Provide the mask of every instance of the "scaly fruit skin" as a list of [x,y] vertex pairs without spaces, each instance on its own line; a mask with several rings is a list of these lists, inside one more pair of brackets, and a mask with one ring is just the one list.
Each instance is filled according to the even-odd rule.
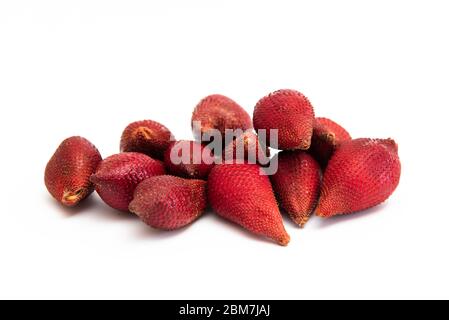
[[269,162],[270,154],[270,149],[263,142],[259,140],[258,136],[251,130],[247,130],[233,140],[233,142],[227,145],[225,148],[223,156],[226,163],[239,163],[234,160],[246,160],[246,162],[262,164],[266,164]]
[[[268,141],[271,142],[270,135],[270,129],[278,129],[278,144],[277,148],[281,150],[306,150],[310,148],[313,130],[314,118],[314,111],[312,106],[308,99],[301,93],[297,91],[284,89],[274,92],[263,98],[258,102],[254,111],[253,122],[256,130],[264,129],[267,130]],[[270,147],[277,147],[275,146],[270,143]]]
[[97,168],[102,159],[101,155],[94,145],[84,138],[80,137],[72,137],[63,141],[47,164],[45,172],[45,184],[49,192],[57,201],[66,206],[71,207],[75,206],[90,195],[94,189],[89,179],[92,174]]
[[[214,165],[215,161],[212,151],[210,149],[198,142],[182,140],[171,144],[165,153],[164,162],[169,172],[174,175],[185,178],[192,179],[206,179]],[[179,161],[184,160],[179,164],[173,161]]]
[[316,118],[315,121],[311,147],[310,152],[324,169],[327,165],[329,160],[332,156],[336,149],[344,142],[348,141],[352,139],[349,133],[342,127],[338,124],[331,120],[326,118]]
[[104,202],[114,209],[124,211],[128,211],[129,204],[132,201],[135,189],[139,183],[146,179],[151,177],[165,174],[164,166],[162,162],[153,159],[141,153],[121,153],[107,158],[100,164],[95,174],[91,178],[97,192]]
[[[225,136],[225,129],[240,129],[245,130],[252,129],[252,123],[250,115],[238,104],[231,99],[225,96],[216,94],[205,97],[196,107],[192,116],[192,129],[197,130],[202,134],[210,134],[211,130],[214,129],[220,131],[223,140]],[[195,122],[201,122],[201,128],[195,128]],[[198,140],[199,140],[199,137],[194,137]]]
[[278,199],[282,208],[289,214],[293,221],[301,227],[305,226],[312,214],[317,204],[320,193],[321,175],[320,165],[314,160],[312,156],[302,151],[282,151],[272,161],[278,161],[278,171],[271,178],[272,184]]
[[145,120],[132,123],[125,129],[122,135],[120,146],[121,152],[133,152],[142,153],[159,160],[163,160],[164,153],[170,145],[171,141],[174,141],[174,137],[168,128],[157,122],[150,120]]
[[221,216],[241,226],[251,232],[271,239],[281,245],[285,246],[289,243],[290,238],[284,227],[282,217],[277,204],[269,178],[265,175],[260,174],[261,167],[253,164],[226,164],[215,166],[212,170],[208,182],[208,196],[209,202],[213,209]]
[[401,165],[398,153],[398,147],[395,141],[391,139],[357,139],[343,143],[330,160],[324,175],[321,197],[317,209],[317,215],[325,218],[343,214],[348,214],[364,210],[378,205],[387,200],[399,184],[401,172]]
[[144,223],[154,228],[164,230],[175,230],[186,226],[190,224],[200,217],[204,212],[207,206],[206,182],[202,180],[190,180],[172,176],[165,175],[150,178],[140,183],[136,189],[134,199],[129,206],[129,210],[139,216]]

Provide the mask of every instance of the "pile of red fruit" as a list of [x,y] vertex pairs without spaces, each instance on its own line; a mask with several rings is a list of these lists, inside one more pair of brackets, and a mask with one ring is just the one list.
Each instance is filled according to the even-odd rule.
[[[278,163],[278,171],[272,176],[260,174],[264,167],[246,160],[241,162],[214,164],[215,154],[199,141],[174,141],[174,137],[166,127],[154,121],[139,121],[128,126],[123,133],[121,141],[121,153],[109,157],[103,160],[96,147],[85,138],[73,137],[63,141],[48,163],[45,173],[45,183],[50,194],[64,206],[75,206],[85,199],[95,190],[106,204],[115,209],[136,214],[149,226],[164,230],[172,230],[184,227],[192,223],[205,212],[208,205],[219,215],[254,233],[271,239],[281,245],[288,245],[290,238],[285,229],[280,211],[280,207],[302,228],[314,213],[324,218],[361,211],[377,205],[387,200],[399,184],[401,169],[397,145],[393,139],[352,139],[348,132],[338,124],[326,118],[316,118],[311,103],[303,94],[293,90],[279,90],[261,99],[255,107],[253,120],[238,104],[225,96],[211,95],[202,100],[193,112],[192,125],[200,122],[199,133],[206,134],[212,130],[217,130],[224,134],[226,129],[241,129],[243,133],[224,149],[223,154],[235,155],[236,142],[243,142],[245,150],[255,146],[268,156],[269,150],[253,130],[266,129],[269,138],[271,128],[278,130],[278,149],[283,150],[270,160]],[[186,155],[193,160],[189,163],[173,163],[171,155],[175,149],[182,153],[184,145],[190,146],[189,150],[200,149],[203,156],[199,161],[193,161],[194,154]]]

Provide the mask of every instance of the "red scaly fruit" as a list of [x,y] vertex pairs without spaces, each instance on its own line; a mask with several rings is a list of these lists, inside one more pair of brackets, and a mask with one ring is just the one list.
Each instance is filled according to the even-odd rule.
[[[251,118],[250,116],[241,106],[231,99],[222,95],[216,94],[208,96],[199,102],[195,109],[192,116],[192,129],[194,129],[195,133],[200,133],[203,135],[211,134],[211,130],[218,130],[221,134],[224,140],[226,128],[234,130],[236,129],[247,130],[253,128]],[[198,128],[196,127],[195,123],[199,123],[202,125]],[[200,140],[200,137],[196,136],[195,139]]]
[[207,206],[206,182],[202,180],[190,180],[172,176],[165,175],[150,178],[142,182],[136,189],[134,199],[129,206],[129,210],[139,216],[143,222],[152,227],[157,229],[168,230],[175,230],[187,226],[193,222],[203,214]]
[[182,140],[171,144],[165,153],[164,162],[169,172],[174,175],[185,178],[192,179],[207,179],[208,176],[215,163],[215,159],[211,150],[207,147],[196,141],[190,141]]
[[146,179],[151,177],[165,174],[164,166],[162,162],[153,159],[141,153],[123,153],[111,156],[102,161],[94,175],[92,175],[91,180],[94,184],[97,192],[104,202],[114,209],[124,211],[128,211],[129,204],[132,201],[135,189],[139,183]]
[[270,150],[259,138],[253,131],[247,130],[240,135],[236,138],[230,143],[225,148],[223,156],[226,163],[239,163],[233,160],[245,160],[251,163],[268,164],[270,157]]
[[171,142],[175,140],[174,137],[168,128],[157,122],[150,120],[145,120],[132,123],[125,129],[122,135],[120,147],[121,152],[133,152],[142,153],[159,160],[163,160],[164,153],[169,146]]
[[297,91],[284,89],[274,92],[263,98],[258,102],[254,111],[253,122],[256,130],[262,129],[267,130],[267,136],[270,143],[270,147],[276,147],[271,142],[270,129],[278,129],[278,144],[277,148],[281,150],[308,150],[311,144],[311,140],[313,131],[314,115],[314,111],[312,106],[308,99],[301,93]]
[[46,166],[45,175],[45,184],[49,192],[57,201],[66,206],[71,207],[75,206],[90,195],[93,191],[93,186],[89,180],[90,177],[97,168],[102,159],[101,155],[94,145],[84,138],[80,137],[71,137],[62,142]]
[[398,147],[395,141],[391,139],[356,139],[343,143],[336,151],[330,161],[324,175],[321,196],[317,209],[317,215],[325,218],[343,214],[348,214],[364,210],[378,205],[387,200],[399,184],[401,172],[401,165],[398,153]]
[[262,168],[254,164],[225,164],[215,166],[210,173],[208,183],[208,196],[209,202],[214,210],[221,216],[241,226],[251,232],[255,234],[269,238],[281,245],[285,246],[290,242],[290,237],[285,230],[281,214],[279,210],[269,178],[265,175],[261,175]]
[[315,121],[311,147],[310,152],[319,163],[324,169],[326,167],[329,160],[332,156],[335,151],[343,142],[348,141],[352,139],[349,133],[342,127],[338,124],[331,120],[326,118],[316,118]]
[[308,221],[312,214],[317,204],[320,193],[321,175],[320,165],[308,153],[301,151],[282,151],[271,161],[278,161],[278,170],[271,178],[274,189],[281,206],[290,216],[294,222],[302,228]]

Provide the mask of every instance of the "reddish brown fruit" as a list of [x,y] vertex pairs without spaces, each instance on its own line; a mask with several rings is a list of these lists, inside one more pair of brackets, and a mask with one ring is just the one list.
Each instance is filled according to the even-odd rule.
[[214,165],[214,157],[212,152],[210,149],[198,142],[192,141],[187,141],[183,140],[171,144],[165,153],[164,162],[169,172],[174,175],[191,179],[206,179]]
[[144,181],[136,188],[134,200],[130,204],[129,210],[139,216],[143,222],[156,229],[169,230],[175,230],[186,226],[192,223],[204,213],[207,205],[206,182],[202,180],[189,180],[171,176],[165,175],[150,178]]
[[349,214],[370,208],[380,204],[388,199],[398,186],[400,180],[401,170],[401,166],[398,154],[398,147],[394,140],[390,139],[357,139],[343,143],[330,160],[324,176],[322,189],[317,211],[317,215],[323,217],[329,217],[341,214]]
[[268,164],[270,157],[270,151],[268,147],[263,143],[259,139],[257,135],[252,131],[248,130],[236,138],[225,148],[224,153],[224,160],[228,163],[239,163],[233,160],[245,160],[251,163]]
[[122,153],[106,158],[99,166],[95,174],[91,178],[97,192],[106,204],[118,210],[127,211],[130,203],[132,201],[135,189],[140,182],[153,176],[164,175],[165,171],[163,164],[159,161],[153,159],[143,154],[137,153]]
[[338,124],[331,120],[326,118],[316,118],[315,121],[311,147],[310,152],[319,163],[324,169],[326,167],[329,160],[332,156],[335,151],[343,142],[348,141],[352,139],[349,133],[342,127]]
[[[210,134],[213,129],[219,130],[224,140],[225,129],[233,129],[231,130],[240,129],[245,130],[252,129],[252,123],[250,115],[237,103],[226,96],[215,94],[216,95],[211,95],[205,98],[198,104],[193,113],[192,118],[192,127],[194,131],[198,131],[202,134]],[[198,129],[194,122],[200,123],[201,125]],[[199,140],[199,137],[194,137],[198,140]]]
[[271,239],[281,245],[285,246],[289,243],[290,238],[284,227],[282,218],[268,177],[260,174],[261,166],[250,164],[226,164],[215,166],[212,170],[208,182],[208,195],[209,201],[213,209],[221,216],[231,221],[240,225],[251,232]]
[[291,152],[283,151],[277,155],[272,161],[278,161],[278,170],[275,175],[271,176],[271,180],[281,206],[290,216],[295,223],[302,227],[307,223],[315,208],[320,194],[321,172],[319,164],[308,154],[302,151],[295,151]]
[[76,205],[81,201],[89,196],[93,191],[93,186],[88,179],[97,168],[102,159],[100,154],[95,146],[87,140],[81,137],[71,137],[62,142],[46,166],[45,175],[45,185],[52,196],[63,205],[71,207]]
[[159,160],[163,160],[164,153],[170,145],[171,141],[174,141],[174,137],[168,128],[157,122],[149,120],[145,120],[132,123],[125,129],[122,135],[120,148],[122,152],[133,152],[142,153]]
[[271,144],[271,140],[270,129],[278,129],[278,144],[277,148],[283,150],[294,150],[298,149],[305,150],[309,149],[313,132],[314,112],[312,105],[306,97],[298,91],[290,90],[279,90],[261,99],[255,107],[253,120],[255,129],[258,130],[262,129],[267,130],[267,136],[271,147],[277,147]]

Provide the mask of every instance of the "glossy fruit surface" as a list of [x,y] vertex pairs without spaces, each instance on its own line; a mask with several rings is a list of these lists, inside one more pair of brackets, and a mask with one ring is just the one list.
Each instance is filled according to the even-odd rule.
[[128,211],[129,205],[133,198],[135,189],[139,183],[151,177],[165,174],[165,169],[163,163],[140,153],[121,153],[109,157],[102,161],[94,175],[92,175],[91,180],[94,184],[97,192],[104,202],[114,209],[124,211]]
[[344,142],[351,140],[350,134],[341,126],[335,122],[329,119],[325,118],[315,118],[314,130],[310,152],[319,163],[324,169],[326,167],[328,162],[334,153],[337,148]]
[[158,122],[150,120],[145,120],[143,121],[138,121],[131,124],[125,129],[122,135],[120,146],[121,152],[136,152],[145,154],[155,159],[162,160],[164,153],[170,145],[171,141],[174,141],[174,137],[168,128]]
[[265,175],[261,175],[261,167],[253,164],[225,164],[215,166],[212,170],[208,182],[208,196],[209,202],[213,209],[221,216],[241,226],[247,230],[253,233],[273,240],[279,244],[285,246],[289,243],[290,238],[284,227],[283,222],[274,194],[269,178]]
[[282,151],[271,161],[278,161],[278,170],[275,175],[271,176],[271,180],[278,199],[281,206],[290,216],[295,223],[302,227],[307,223],[315,208],[320,194],[321,174],[321,170],[319,164],[307,153],[303,151]]
[[202,180],[190,180],[172,176],[165,175],[150,178],[140,183],[135,192],[134,198],[129,207],[130,211],[139,216],[143,222],[152,227],[157,229],[168,230],[175,230],[186,226],[192,223],[204,213],[207,205],[206,182]]
[[[266,129],[270,148],[271,147],[283,150],[308,150],[310,146],[313,132],[314,118],[314,111],[312,106],[308,99],[301,93],[297,91],[284,89],[274,92],[263,98],[258,102],[254,110],[253,123],[256,130]],[[270,130],[278,130],[278,146],[273,145]]]
[[[250,115],[238,104],[231,99],[225,96],[216,94],[205,97],[196,107],[192,116],[192,128],[202,134],[210,134],[213,129],[218,130],[220,133],[223,141],[225,138],[225,130],[228,129],[234,130],[236,129],[247,130],[253,127]],[[194,137],[198,140],[199,137]]]
[[401,174],[401,165],[398,153],[398,147],[394,140],[390,139],[357,139],[343,143],[330,160],[324,175],[322,189],[316,215],[323,217],[330,217],[336,215],[353,213],[373,207],[380,204],[388,199],[398,186]]
[[63,141],[54,154],[48,163],[45,170],[45,184],[49,192],[57,201],[66,206],[70,207],[75,206],[90,195],[93,191],[93,186],[89,179],[92,174],[94,173],[102,159],[101,155],[95,146],[85,138],[79,137],[72,137]]

